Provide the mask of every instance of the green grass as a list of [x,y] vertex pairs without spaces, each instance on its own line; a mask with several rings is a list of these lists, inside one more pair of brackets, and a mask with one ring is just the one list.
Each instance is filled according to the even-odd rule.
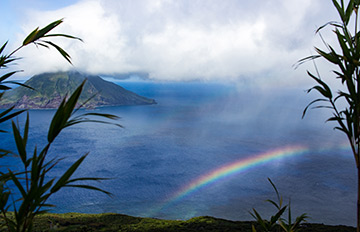
[[[125,215],[108,213],[106,214],[91,214],[67,213],[65,214],[46,214],[37,216],[34,225],[34,230],[37,231],[124,231],[131,232],[135,231],[142,232],[160,232],[165,231],[176,232],[214,231],[228,232],[232,231],[243,232],[247,232],[251,231],[251,225],[256,224],[255,222],[241,221],[232,221],[205,216],[193,218],[185,221],[181,220],[166,220],[147,218],[134,217]],[[304,224],[300,231],[305,232],[352,232],[357,230],[353,227],[339,226],[329,226],[321,224]]]

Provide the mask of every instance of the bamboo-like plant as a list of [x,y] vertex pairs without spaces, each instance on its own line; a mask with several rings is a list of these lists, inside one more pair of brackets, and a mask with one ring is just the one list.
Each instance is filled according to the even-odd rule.
[[[277,202],[273,200],[269,199],[265,200],[270,203],[275,207],[277,211],[274,215],[270,217],[270,220],[263,219],[259,213],[253,208],[253,214],[251,211],[250,213],[257,222],[261,228],[261,232],[271,232],[278,231],[291,232],[295,232],[299,231],[301,223],[305,221],[307,217],[305,213],[297,217],[293,223],[292,220],[290,201],[288,205],[284,205],[283,198],[279,193],[274,183],[273,183],[269,177],[268,180],[272,186],[276,194]],[[282,216],[288,209],[288,219],[284,219]],[[252,232],[257,232],[257,231],[254,225],[252,225]]]
[[[308,93],[314,90],[320,93],[321,97],[312,101],[305,109],[303,113],[303,117],[310,106],[314,106],[314,108],[326,108],[332,110],[333,116],[326,121],[334,121],[338,124],[334,129],[341,131],[345,134],[349,142],[355,160],[358,173],[358,189],[357,212],[357,232],[360,232],[360,91],[360,39],[360,35],[358,27],[358,13],[360,0],[351,0],[344,2],[344,0],[332,0],[333,3],[340,17],[340,22],[329,22],[317,29],[316,33],[320,35],[326,49],[315,48],[316,54],[300,60],[298,64],[308,61],[313,61],[320,58],[335,66],[333,70],[334,77],[340,81],[344,88],[334,93],[329,85],[321,77],[316,67],[316,74],[307,72],[310,77],[317,82],[317,85],[309,89]],[[320,33],[323,28],[331,27],[337,40],[337,44],[335,46],[328,43],[324,40]]]
[[[21,58],[15,57],[15,53],[21,49],[27,46],[32,44],[43,47],[47,48],[54,47],[71,65],[71,58],[69,54],[59,46],[51,41],[50,39],[54,37],[63,37],[77,40],[82,41],[80,38],[65,34],[51,34],[50,32],[64,21],[61,19],[53,22],[41,29],[38,27],[29,34],[24,40],[22,45],[16,48],[15,50],[8,54],[5,54],[5,49],[8,43],[8,41],[3,44],[0,48],[0,71],[9,68],[7,67],[15,62]],[[10,90],[12,88],[8,85],[10,84],[20,85],[32,89],[31,87],[15,81],[9,81],[8,79],[18,72],[21,72],[21,70],[16,70],[3,74],[0,78],[0,101],[6,90]],[[26,110],[22,110],[12,113],[14,107],[10,107],[12,108],[7,109],[0,113],[0,123],[8,120],[24,112]],[[0,129],[0,132],[4,132],[4,131]]]
[[[35,216],[46,212],[54,206],[47,203],[47,199],[64,187],[71,187],[82,188],[100,191],[106,194],[111,193],[86,183],[89,181],[99,181],[103,178],[90,177],[72,178],[72,176],[88,154],[83,155],[66,170],[60,177],[51,179],[47,176],[52,170],[61,160],[61,158],[49,160],[47,157],[49,149],[54,141],[61,131],[67,127],[86,122],[90,122],[111,123],[108,121],[93,119],[93,117],[97,117],[115,120],[119,117],[110,114],[94,113],[74,114],[77,112],[76,105],[85,83],[85,80],[68,98],[64,98],[54,115],[48,130],[47,139],[47,144],[41,149],[36,148],[30,153],[28,153],[27,144],[29,133],[29,114],[27,114],[23,132],[18,124],[12,121],[12,131],[16,146],[17,151],[8,151],[0,148],[1,157],[11,154],[19,157],[22,164],[22,169],[18,170],[6,169],[8,170],[0,173],[0,230],[13,231],[32,231],[33,225],[33,220]],[[7,65],[19,59],[13,56],[18,50],[30,44],[36,44],[47,48],[53,47],[71,64],[71,57],[60,47],[47,39],[51,37],[62,37],[80,40],[79,38],[63,34],[49,34],[50,31],[62,23],[62,20],[58,20],[41,29],[37,28],[27,36],[22,45],[8,55],[4,55],[4,49],[7,45],[7,41],[0,49],[0,69],[6,69]],[[23,84],[6,80],[19,71],[13,71],[5,74],[0,77],[0,90],[6,91],[12,88],[7,84],[14,84],[23,85]],[[24,110],[14,112],[12,107],[0,113],[0,124],[5,121],[11,119],[24,112]],[[13,182],[13,185],[17,190],[9,188],[9,182]],[[8,211],[12,206],[13,214]],[[2,96],[4,92],[0,92],[0,101]]]

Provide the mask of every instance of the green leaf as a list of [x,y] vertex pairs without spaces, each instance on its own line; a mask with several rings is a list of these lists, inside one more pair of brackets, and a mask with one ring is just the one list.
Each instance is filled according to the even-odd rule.
[[[272,186],[275,192],[276,192],[276,196],[277,196],[279,202],[280,202],[280,198],[279,193],[275,185],[271,180],[269,177],[268,180]],[[281,204],[280,205],[281,207]]]
[[37,46],[42,46],[48,48],[49,48],[49,45],[53,47],[71,64],[71,58],[69,54],[59,46],[54,43],[50,41],[45,41],[41,40],[44,38],[55,37],[64,37],[70,39],[74,39],[82,41],[80,38],[69,35],[63,34],[48,34],[48,33],[63,22],[63,19],[61,19],[53,22],[41,29],[37,28],[29,34],[23,42],[23,46],[33,43]]
[[20,134],[19,130],[15,124],[16,123],[12,122],[13,134],[15,141],[18,152],[21,159],[24,164],[25,164],[27,159],[26,148],[26,144],[24,144],[24,141]]
[[53,142],[53,141],[63,128],[66,122],[66,120],[63,115],[64,113],[64,106],[66,102],[66,97],[65,97],[60,104],[53,118],[49,127],[48,134],[48,141],[49,143]]
[[39,27],[38,27],[28,35],[25,39],[23,43],[23,46],[25,46],[31,43],[35,42],[41,38],[42,38],[49,32],[59,25],[63,22],[63,19],[59,19],[61,20],[57,20],[51,23],[45,27],[39,30]]
[[6,74],[4,74],[4,75],[0,77],[0,82],[2,82],[13,75],[19,71],[12,71],[14,72],[10,72]]
[[41,42],[35,42],[33,43],[37,46],[41,46],[45,48],[49,49],[51,48],[47,45]]
[[328,118],[327,121],[341,121],[345,119],[341,117],[335,115],[335,116]]
[[253,210],[254,214],[250,213],[256,220],[260,225],[262,228],[267,229],[268,229],[268,226],[266,225],[266,221],[262,219],[262,218],[258,212],[253,208]]
[[8,41],[7,41],[1,46],[0,50],[0,54],[3,52],[8,43]]
[[348,48],[345,42],[345,40],[344,35],[343,37],[337,28],[335,32],[336,33],[338,40],[338,41],[343,52],[343,55],[346,57],[348,61],[352,61],[352,56],[350,52],[350,48]]
[[10,90],[11,88],[7,86],[3,85],[0,85],[0,90]]
[[3,55],[1,58],[0,56],[0,67],[2,68],[6,68],[8,63],[13,63],[11,62],[21,59],[19,58],[11,58],[8,56],[4,57]]
[[309,107],[315,103],[321,101],[322,101],[326,102],[324,101],[328,102],[328,100],[326,99],[317,99],[313,101],[308,104],[305,108],[302,115],[302,118],[304,118]]
[[344,22],[345,18],[345,13],[343,7],[342,8],[343,4],[343,1],[342,4],[342,6],[341,6],[338,4],[337,0],[333,0],[333,3],[337,10],[343,22]]
[[71,187],[82,188],[92,190],[99,191],[108,195],[110,196],[113,195],[109,192],[93,186],[87,185],[71,185],[67,184],[63,187]]
[[280,206],[275,202],[273,200],[267,199],[266,201],[270,203],[276,207],[278,209],[280,209]]
[[342,26],[342,25],[335,21],[332,21],[328,22],[325,24],[319,27],[315,32],[316,34],[320,32],[321,30],[330,25],[332,26],[341,28]]
[[54,47],[70,64],[72,64],[70,55],[67,52],[57,45],[50,41],[44,41],[44,43],[46,43]]
[[313,75],[308,71],[308,75],[313,78],[316,82],[317,82],[322,86],[315,86],[307,91],[309,92],[313,89],[315,89],[319,92],[325,97],[331,99],[332,97],[332,93],[330,87],[324,82],[319,78],[318,78]]
[[30,33],[25,39],[23,42],[23,46],[25,46],[35,41],[35,38],[38,32],[39,27],[38,27]]
[[252,227],[252,232],[257,232],[253,224]]
[[64,34],[50,34],[43,36],[46,37],[64,37],[72,39],[75,39],[80,41],[83,42],[83,40],[81,38],[77,37]]
[[121,118],[115,115],[102,113],[86,113],[81,116],[93,116],[102,117],[114,120],[117,120]]
[[17,188],[20,192],[23,198],[27,197],[26,196],[26,192],[22,185],[21,184],[18,179],[10,169],[8,169],[8,173],[12,181],[13,181]]
[[25,125],[23,137],[23,144],[26,146],[28,138],[29,128],[29,114],[27,111],[27,115]]
[[337,56],[336,52],[334,55],[332,52],[327,53],[318,48],[315,47],[316,52],[321,56],[330,62],[337,65],[339,64],[339,59],[337,59],[338,54]]
[[294,222],[293,227],[294,229],[299,227],[301,223],[301,222],[306,221],[306,218],[308,218],[307,214],[305,213],[296,218],[295,223]]
[[288,206],[285,206],[279,210],[275,215],[271,217],[270,223],[273,225],[277,224],[276,223],[280,218],[285,211],[287,207]]
[[83,156],[74,163],[73,164],[59,179],[55,184],[50,191],[52,193],[56,192],[63,187],[68,183],[68,181],[73,174],[77,169],[79,166],[83,161],[86,158],[87,154]]
[[30,89],[34,91],[38,91],[37,90],[28,85],[20,83],[21,82],[11,81],[6,81],[2,83],[4,83],[8,84],[8,83],[17,85]]
[[310,56],[309,56],[299,60],[299,62],[298,60],[295,66],[294,64],[296,70],[296,68],[297,68],[304,63],[309,61],[317,59],[321,57],[320,55],[312,55]]
[[74,92],[67,101],[64,99],[61,103],[56,112],[51,122],[48,133],[48,141],[51,143],[55,139],[62,129],[64,129],[67,125],[67,123],[69,119],[72,114],[82,90],[85,83],[85,80]]
[[98,181],[105,180],[109,180],[109,178],[104,178],[88,177],[81,177],[83,178],[79,178],[68,180],[67,182],[68,184],[73,182],[84,181]]
[[63,19],[59,19],[61,20],[57,20],[51,23],[45,27],[39,30],[37,34],[37,39],[44,37],[46,34],[62,23],[63,23]]
[[88,122],[97,123],[108,124],[117,126],[121,128],[123,128],[123,126],[122,125],[110,122],[103,121],[99,120],[95,120],[84,118],[77,118],[69,121],[68,122],[65,127],[72,126],[76,124]]
[[348,4],[347,8],[344,15],[344,21],[345,25],[348,25],[349,21],[353,11],[354,7],[354,0],[350,0]]
[[9,114],[14,108],[16,106],[13,106],[9,108],[0,113],[0,123],[4,122],[15,117],[20,114],[24,112],[26,110],[22,110]]

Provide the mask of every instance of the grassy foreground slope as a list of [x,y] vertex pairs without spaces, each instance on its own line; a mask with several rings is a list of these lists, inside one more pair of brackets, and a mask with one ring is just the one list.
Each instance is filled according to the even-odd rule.
[[[171,232],[220,231],[223,232],[251,232],[251,224],[255,224],[255,222],[250,222],[232,221],[210,217],[198,217],[190,219],[186,221],[178,220],[166,220],[147,218],[134,217],[120,214],[90,214],[69,213],[65,214],[47,214],[36,217],[34,231],[115,231],[160,232],[170,231]],[[357,230],[353,227],[341,226],[328,226],[320,224],[305,224],[301,231],[304,232],[352,232]]]

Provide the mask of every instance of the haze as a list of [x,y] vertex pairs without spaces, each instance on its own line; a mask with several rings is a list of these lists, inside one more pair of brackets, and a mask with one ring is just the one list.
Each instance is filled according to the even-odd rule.
[[235,81],[248,84],[277,85],[297,85],[311,80],[305,74],[306,67],[294,71],[293,65],[300,59],[311,54],[312,48],[319,41],[314,32],[317,27],[331,20],[337,19],[331,1],[315,0],[259,0],[251,1],[228,0],[224,1],[212,0],[205,1],[201,0],[107,0],[57,1],[35,0],[30,2],[25,0],[2,0],[1,13],[5,19],[0,24],[3,32],[0,36],[0,43],[10,40],[10,47],[14,48],[20,45],[25,36],[38,26],[42,27],[55,20],[65,17],[65,22],[55,31],[77,36],[83,39],[84,43],[62,39],[57,41],[73,58],[74,67],[70,66],[56,52],[34,46],[24,49],[17,55],[25,58],[21,62],[20,69],[26,70],[20,75],[27,76],[47,71],[67,70],[73,68],[94,74],[113,75],[130,72],[146,72],[153,80],[206,80]]

